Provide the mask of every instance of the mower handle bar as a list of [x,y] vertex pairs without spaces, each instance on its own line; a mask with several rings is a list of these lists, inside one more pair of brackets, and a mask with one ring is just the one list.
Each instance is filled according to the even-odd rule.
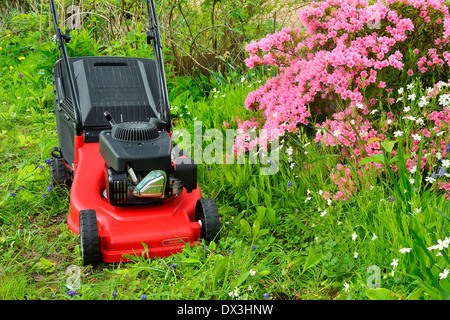
[[[172,132],[172,125],[170,115],[170,106],[167,89],[167,85],[164,68],[162,49],[161,37],[158,25],[158,20],[154,2],[154,0],[147,0],[147,12],[149,19],[149,26],[150,30],[147,34],[147,40],[152,42],[156,65],[157,70],[160,76],[161,101],[162,120],[166,121],[168,129]],[[53,18],[53,22],[56,34],[56,40],[62,56],[63,67],[68,77],[68,82],[70,94],[73,103],[76,129],[76,136],[82,136],[82,123],[80,110],[81,110],[78,97],[75,93],[75,87],[73,75],[70,66],[67,52],[64,41],[70,40],[69,34],[63,34],[58,25],[56,6],[54,0],[50,0],[51,13]]]
[[72,103],[74,108],[74,113],[76,128],[76,135],[81,137],[82,133],[82,123],[81,118],[80,107],[78,97],[75,93],[75,84],[74,84],[72,71],[70,67],[67,53],[64,41],[69,39],[69,35],[67,34],[63,36],[62,32],[58,26],[57,13],[55,4],[54,0],[50,0],[50,4],[54,27],[56,32],[56,40],[61,53],[63,63],[63,67],[68,76],[68,83],[69,87],[70,95],[72,99]]

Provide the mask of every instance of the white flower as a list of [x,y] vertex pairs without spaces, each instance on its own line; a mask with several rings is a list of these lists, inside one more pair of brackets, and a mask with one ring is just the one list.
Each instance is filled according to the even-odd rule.
[[390,264],[393,266],[394,270],[395,268],[398,264],[398,259],[393,259],[393,262]]
[[239,291],[238,287],[235,287],[234,291],[233,292],[229,292],[229,296],[231,297],[235,296],[233,297],[239,297],[239,292],[237,291]]
[[445,159],[443,160],[442,161],[442,166],[446,168],[450,167],[450,160],[446,159]]
[[447,277],[449,273],[449,270],[445,269],[444,270],[443,272],[439,274],[440,279],[448,278]]
[[305,200],[305,203],[312,199],[311,197],[307,197]]
[[399,137],[403,135],[405,133],[402,131],[395,131],[394,134],[395,137]]
[[421,141],[421,136],[418,134],[414,134],[413,136],[412,134],[412,138],[416,141]]
[[415,167],[411,167],[410,172],[412,174],[416,172],[417,166],[413,166]]
[[322,217],[327,214],[327,211],[325,210],[319,215]]
[[403,248],[399,250],[401,254],[402,252],[404,254],[405,253],[409,253],[411,250],[411,248]]
[[332,202],[332,200],[331,199],[327,199],[327,204],[330,206]]
[[415,214],[419,214],[420,213],[422,208],[415,208],[414,211]]
[[344,284],[344,290],[347,292],[349,292],[350,286],[347,282],[344,282],[343,286]]
[[357,235],[355,231],[352,235],[352,240],[355,241],[356,241],[357,237]]
[[252,269],[250,269],[249,272],[250,275],[253,276],[256,274],[256,271]]
[[404,88],[400,88],[398,91],[398,94],[403,94],[404,90]]
[[376,109],[372,110],[370,113],[370,114],[374,114],[379,111]]
[[408,106],[404,108],[403,111],[404,112],[406,113],[410,111],[410,106]]
[[413,179],[409,179],[410,184],[414,184],[415,180]]
[[378,237],[374,234],[373,233],[372,241],[375,241],[377,238]]
[[358,253],[356,252],[354,252],[354,258],[356,259],[358,257]]
[[416,96],[416,94],[412,94],[408,95],[408,100],[415,100]]
[[436,179],[430,176],[429,176],[425,178],[426,182],[432,183],[436,181]]

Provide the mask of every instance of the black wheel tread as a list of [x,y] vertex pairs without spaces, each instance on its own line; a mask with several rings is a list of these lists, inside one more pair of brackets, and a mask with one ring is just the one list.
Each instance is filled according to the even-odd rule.
[[80,235],[82,255],[84,265],[97,265],[100,261],[100,252],[99,239],[97,219],[95,210],[80,210]]
[[217,206],[214,200],[215,199],[203,198],[198,200],[197,204],[196,213],[196,220],[200,220],[202,224],[201,237],[205,239],[208,242],[219,239],[220,224],[218,211]]

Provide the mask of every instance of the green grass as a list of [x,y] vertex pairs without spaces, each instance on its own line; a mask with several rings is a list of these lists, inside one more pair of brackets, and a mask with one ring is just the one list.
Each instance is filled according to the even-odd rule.
[[[260,165],[242,164],[200,164],[198,172],[203,197],[213,197],[218,204],[222,228],[220,241],[187,248],[182,252],[166,258],[145,259],[140,256],[130,263],[104,264],[94,268],[82,266],[78,237],[68,230],[66,221],[69,208],[69,191],[62,189],[48,190],[50,172],[45,162],[52,148],[58,144],[54,114],[50,67],[56,50],[51,42],[39,43],[39,34],[29,32],[2,37],[0,55],[0,202],[0,299],[86,299],[123,299],[138,300],[144,295],[149,299],[263,299],[266,293],[273,299],[293,300],[302,299],[445,299],[450,292],[448,279],[439,279],[439,274],[450,265],[445,249],[440,256],[426,248],[449,236],[449,208],[445,200],[422,188],[415,191],[405,185],[406,176],[394,176],[394,180],[367,173],[358,182],[359,191],[347,202],[327,202],[321,195],[321,190],[330,189],[333,183],[329,178],[330,169],[336,165],[335,150],[318,148],[315,144],[307,145],[306,150],[294,138],[285,139],[283,151],[290,145],[295,149],[291,160],[282,151],[278,174],[265,176],[259,173]],[[265,79],[263,75],[250,73],[222,79],[218,75],[207,84],[221,93],[202,94],[191,79],[185,78],[170,83],[172,111],[175,127],[187,129],[193,138],[194,121],[202,121],[202,131],[215,128],[225,133],[224,120],[236,128],[236,116],[244,119],[247,115],[244,105],[245,96]],[[373,289],[371,285],[374,273],[369,270],[378,270],[381,289]],[[298,138],[303,146],[312,138],[301,132]],[[88,34],[74,40],[90,42]],[[409,253],[399,253],[401,248],[412,248]],[[303,169],[303,163],[312,163],[313,167]],[[29,15],[29,24],[34,22],[36,17]],[[66,293],[71,290],[78,292],[71,297]],[[393,181],[398,181],[399,189],[395,188]]]

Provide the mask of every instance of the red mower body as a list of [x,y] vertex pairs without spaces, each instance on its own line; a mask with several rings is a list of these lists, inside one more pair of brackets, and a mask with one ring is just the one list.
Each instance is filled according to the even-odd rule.
[[105,184],[104,161],[99,151],[99,143],[85,143],[83,136],[75,137],[75,151],[74,176],[71,188],[70,207],[70,213],[68,217],[68,225],[70,230],[79,235],[79,211],[87,209],[95,209],[97,216],[100,244],[101,260],[108,263],[126,261],[123,254],[140,255],[144,252],[143,242],[148,246],[148,258],[168,256],[180,251],[188,243],[194,244],[200,241],[200,224],[195,219],[195,211],[197,200],[201,198],[201,193],[199,187],[190,193],[184,192],[177,198],[163,200],[159,203],[127,207],[112,206],[104,196]]
[[50,163],[52,185],[70,187],[70,212],[68,216],[68,228],[80,236],[80,249],[84,265],[94,265],[100,262],[114,263],[129,260],[126,255],[141,256],[144,252],[148,258],[169,256],[182,250],[184,246],[196,244],[203,239],[207,242],[217,239],[220,227],[217,207],[213,199],[203,199],[197,183],[197,164],[172,141],[172,122],[163,61],[161,40],[154,1],[147,0],[150,29],[147,33],[147,42],[153,44],[154,60],[145,58],[103,56],[95,57],[68,57],[65,45],[70,39],[70,32],[62,33],[58,26],[56,6],[54,0],[49,0],[56,34],[56,41],[61,52],[61,58],[55,63],[52,76],[55,101],[55,113],[59,144],[58,148],[53,148]]

